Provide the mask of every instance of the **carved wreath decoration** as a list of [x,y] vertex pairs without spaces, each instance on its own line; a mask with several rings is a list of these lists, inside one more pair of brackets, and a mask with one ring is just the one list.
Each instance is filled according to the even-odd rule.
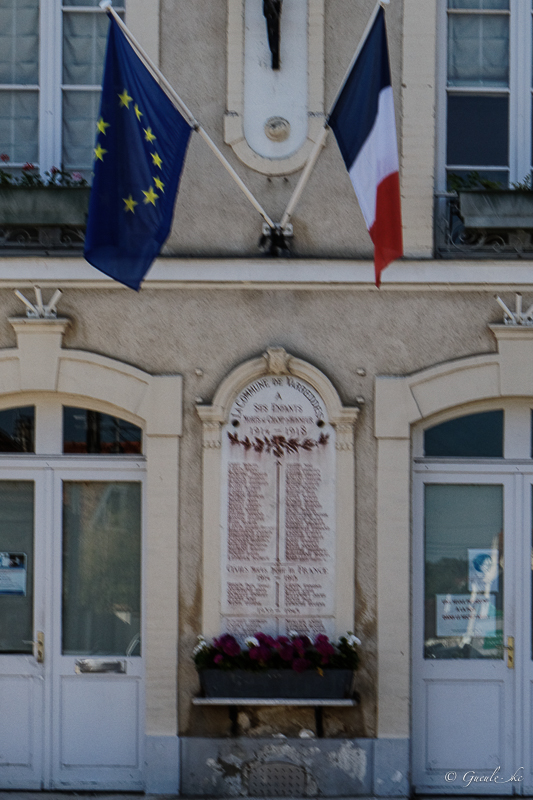
[[300,450],[310,451],[319,446],[323,446],[327,444],[329,439],[329,434],[320,434],[319,439],[315,440],[307,438],[302,441],[295,438],[288,439],[281,435],[277,435],[270,437],[256,437],[252,440],[247,436],[241,440],[237,434],[228,432],[228,436],[232,445],[241,445],[247,450],[253,449],[257,453],[265,452],[270,453],[277,457],[281,457],[287,453],[296,453]]

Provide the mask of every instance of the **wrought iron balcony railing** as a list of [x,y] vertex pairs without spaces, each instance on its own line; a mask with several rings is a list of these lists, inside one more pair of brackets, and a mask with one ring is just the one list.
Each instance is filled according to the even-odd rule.
[[440,192],[435,194],[435,254],[437,258],[450,259],[529,259],[533,258],[533,215],[531,219],[531,228],[520,223],[515,226],[502,218],[501,228],[493,220],[486,224],[482,221],[467,227],[461,214],[459,194],[452,192]]

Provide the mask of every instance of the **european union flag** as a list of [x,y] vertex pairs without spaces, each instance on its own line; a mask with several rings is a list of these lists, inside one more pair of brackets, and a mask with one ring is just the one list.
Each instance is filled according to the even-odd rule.
[[111,18],[107,47],[100,110],[94,154],[94,179],[91,193],[84,255],[88,262],[117,281],[137,290],[170,231],[176,195],[192,128],[175,107],[136,54],[115,20]]

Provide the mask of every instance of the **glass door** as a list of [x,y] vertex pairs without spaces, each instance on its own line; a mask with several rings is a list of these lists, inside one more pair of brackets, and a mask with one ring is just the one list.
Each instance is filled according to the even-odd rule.
[[39,473],[14,465],[10,470],[0,471],[0,719],[4,720],[0,728],[0,784],[6,788],[41,789],[43,776],[43,731],[45,698],[44,687],[44,666],[41,642],[45,628],[45,609],[42,570],[46,555],[42,538],[42,519],[35,511],[45,503],[45,472]]
[[25,464],[0,460],[0,720],[0,787],[6,789],[49,789],[139,791],[143,789],[143,748],[144,718],[141,551],[143,516],[142,494],[144,463],[125,459],[110,464],[93,457],[89,468],[85,458],[28,459]]
[[[513,545],[520,517],[516,504],[518,490],[516,476],[481,467],[469,475],[464,465],[430,470],[421,464],[415,475],[414,515],[417,525],[413,554],[415,569],[413,615],[413,734],[416,745],[413,749],[413,777],[417,790],[462,794],[511,794],[517,790],[513,782],[504,782],[520,765],[516,763],[516,672],[509,647],[515,634],[516,597],[522,578]],[[494,774],[494,780],[482,779]]]

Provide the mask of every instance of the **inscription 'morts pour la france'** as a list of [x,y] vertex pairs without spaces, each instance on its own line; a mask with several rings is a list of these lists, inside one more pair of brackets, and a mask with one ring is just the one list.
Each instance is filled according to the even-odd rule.
[[334,634],[335,540],[335,430],[329,423],[324,403],[316,391],[304,381],[290,376],[265,376],[251,383],[236,397],[223,433],[222,458],[222,613],[225,630],[241,636],[262,630],[277,634],[295,630],[313,635],[320,632]]

